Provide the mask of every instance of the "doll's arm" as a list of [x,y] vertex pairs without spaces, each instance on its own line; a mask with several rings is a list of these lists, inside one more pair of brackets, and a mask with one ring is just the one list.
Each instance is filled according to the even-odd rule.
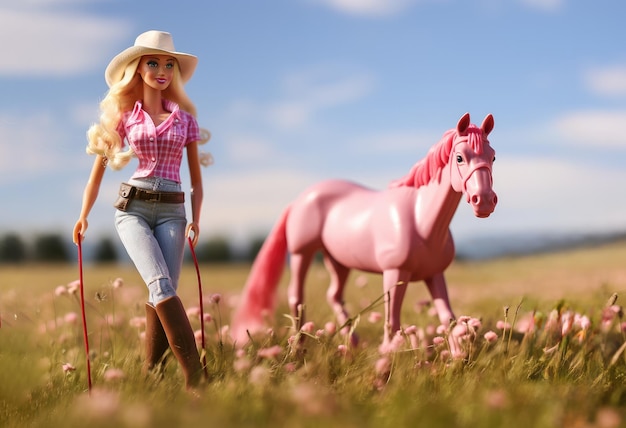
[[198,142],[192,142],[187,145],[187,156],[189,168],[191,184],[191,198],[192,222],[188,224],[186,231],[186,236],[189,237],[193,232],[192,241],[194,248],[198,240],[200,215],[203,198],[203,188],[199,157],[198,146]]
[[100,155],[96,155],[92,169],[83,194],[82,206],[79,218],[76,223],[73,230],[73,242],[78,245],[79,234],[82,239],[83,238],[88,226],[87,218],[97,198],[104,173],[106,164],[105,158]]

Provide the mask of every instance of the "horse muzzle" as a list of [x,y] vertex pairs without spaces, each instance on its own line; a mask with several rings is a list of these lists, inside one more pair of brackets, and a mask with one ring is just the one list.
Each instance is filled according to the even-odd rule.
[[474,194],[469,197],[469,202],[472,206],[476,217],[483,218],[489,217],[494,210],[498,200],[496,193],[492,191],[486,194],[482,195]]
[[467,201],[473,208],[475,216],[481,218],[489,217],[494,211],[498,201],[498,197],[492,188],[492,178],[491,169],[485,165],[481,165],[474,169],[464,184]]

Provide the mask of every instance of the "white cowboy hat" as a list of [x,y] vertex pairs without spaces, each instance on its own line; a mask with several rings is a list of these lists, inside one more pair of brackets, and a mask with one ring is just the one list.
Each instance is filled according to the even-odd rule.
[[123,78],[124,71],[127,65],[134,60],[142,56],[149,54],[170,55],[176,58],[178,62],[181,74],[182,81],[187,82],[193,74],[197,65],[198,60],[196,56],[189,54],[175,51],[172,37],[170,33],[154,30],[142,33],[137,37],[133,46],[126,49],[112,59],[105,71],[105,80],[109,87],[118,82]]

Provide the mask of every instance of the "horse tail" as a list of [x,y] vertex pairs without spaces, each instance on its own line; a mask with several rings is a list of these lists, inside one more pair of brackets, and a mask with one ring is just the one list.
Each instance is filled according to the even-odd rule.
[[290,209],[287,207],[264,242],[252,266],[231,324],[231,334],[236,343],[243,344],[247,342],[249,334],[260,330],[264,324],[264,320],[274,309],[276,292],[286,261],[287,248],[286,229],[286,224]]

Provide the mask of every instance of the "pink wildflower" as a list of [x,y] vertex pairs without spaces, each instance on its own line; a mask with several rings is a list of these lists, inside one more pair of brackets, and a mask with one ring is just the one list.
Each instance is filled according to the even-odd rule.
[[602,317],[601,324],[603,331],[607,331],[613,324],[613,321],[618,317],[622,318],[623,312],[621,306],[614,304],[604,308],[602,312]]
[[482,321],[480,319],[476,318],[471,318],[467,323],[469,327],[470,327],[475,331],[480,329],[482,325]]
[[327,322],[324,327],[327,333],[330,335],[334,334],[336,331],[336,324],[333,322]]
[[113,280],[112,284],[111,284],[114,289],[121,288],[124,284],[124,282],[122,278],[119,277],[114,280]]
[[389,358],[385,356],[378,359],[375,364],[375,372],[379,375],[385,375],[390,373],[391,369],[391,362]]
[[313,322],[309,321],[310,322],[306,322],[303,326],[302,324],[301,330],[302,332],[310,334],[315,330],[315,326]]
[[210,296],[210,300],[212,303],[219,304],[221,300],[222,297],[221,294],[217,293],[215,293]]
[[368,284],[368,280],[367,276],[363,275],[359,275],[355,280],[355,284],[358,288],[362,288],[366,286]]
[[[426,329],[419,329],[422,330],[422,339],[424,334],[430,336],[435,336],[433,335],[437,334],[437,328],[436,326],[432,324],[428,324],[425,328]],[[445,333],[445,330],[444,330],[441,334]]]
[[440,335],[444,335],[448,331],[448,327],[442,324],[441,324],[439,325],[438,325],[435,331],[436,334]]
[[485,399],[486,404],[489,408],[498,410],[504,408],[508,406],[509,402],[508,396],[505,390],[499,389],[490,391],[486,394]]
[[346,345],[342,344],[339,344],[337,348],[338,353],[343,356],[347,355],[348,351],[348,349]]
[[561,334],[562,336],[566,336],[571,330],[573,325],[574,319],[574,317],[571,311],[565,311],[561,316]]
[[587,330],[591,327],[591,322],[587,315],[581,315],[577,314],[577,318],[575,320],[575,324],[582,330]]
[[262,348],[258,350],[257,355],[261,358],[272,359],[276,359],[281,354],[283,350],[281,346],[277,345],[267,348]]
[[125,374],[124,373],[121,369],[113,368],[108,368],[104,373],[103,377],[105,381],[110,382],[117,381],[121,380],[125,378]]
[[204,313],[203,315],[204,323],[211,323],[213,319],[212,318],[211,314],[207,313]]
[[534,313],[531,312],[523,316],[522,316],[516,324],[516,331],[523,334],[532,333],[535,329],[535,322]]
[[239,373],[246,371],[251,367],[251,363],[249,359],[244,357],[240,358],[238,358],[234,360],[233,365],[234,370]]
[[129,321],[129,326],[133,327],[134,328],[141,328],[145,327],[146,323],[146,319],[145,317],[141,317],[135,316],[137,317],[132,317]]
[[200,314],[200,310],[199,306],[194,306],[187,308],[186,312],[187,316],[190,320],[195,319],[199,319]]
[[369,313],[368,320],[369,322],[374,324],[380,322],[382,319],[382,314],[379,312],[374,311]]
[[496,323],[496,328],[499,330],[510,330],[511,328],[511,327],[510,323],[500,320],[499,319]]
[[251,384],[254,384],[259,386],[263,384],[267,383],[270,377],[270,372],[266,367],[262,366],[254,366],[251,370],[249,374],[249,380]]
[[393,337],[390,343],[391,347],[390,351],[392,352],[400,350],[400,349],[405,343],[405,339],[402,334],[399,330]]
[[63,365],[62,363],[62,368],[65,373],[68,373],[76,370],[76,369],[72,364],[68,363],[64,363]]
[[484,338],[488,343],[492,343],[496,341],[497,341],[498,337],[497,333],[494,332],[490,330],[484,334]]
[[553,309],[548,316],[548,318],[546,322],[545,329],[548,331],[557,331],[560,329],[559,324],[559,314],[557,310]]
[[80,287],[80,280],[76,280],[67,284],[67,292],[70,294],[76,294]]
[[316,329],[315,336],[318,338],[322,337],[323,335],[324,337],[325,331],[324,329],[318,329],[317,331]]
[[459,323],[454,326],[451,333],[453,337],[460,339],[467,339],[469,335],[469,330],[467,324],[463,324]]
[[415,311],[418,313],[422,313],[427,309],[429,308],[431,304],[430,300],[421,300],[415,303]]
[[[73,407],[76,416],[83,418],[88,414],[90,420],[104,421],[106,419],[115,420],[122,413],[120,407],[120,398],[119,393],[102,388],[95,387],[92,391],[90,395],[84,394],[77,399],[76,403]],[[142,426],[140,424],[136,426]]]
[[197,345],[201,346],[202,344],[202,330],[200,329],[194,331],[194,337]]
[[433,344],[436,346],[443,345],[441,344],[445,343],[445,338],[441,336],[435,336],[433,339]]
[[597,412],[595,416],[595,422],[594,426],[605,428],[616,428],[622,426],[622,417],[619,411],[610,407],[601,407]]
[[74,312],[67,312],[69,313],[65,314],[64,319],[65,323],[70,324],[74,324],[76,323],[78,319],[78,315]]
[[68,294],[67,288],[65,286],[61,285],[60,285],[56,287],[54,293],[57,297]]
[[417,327],[414,325],[410,325],[412,326],[409,326],[404,330],[406,335],[416,335],[417,333]]

